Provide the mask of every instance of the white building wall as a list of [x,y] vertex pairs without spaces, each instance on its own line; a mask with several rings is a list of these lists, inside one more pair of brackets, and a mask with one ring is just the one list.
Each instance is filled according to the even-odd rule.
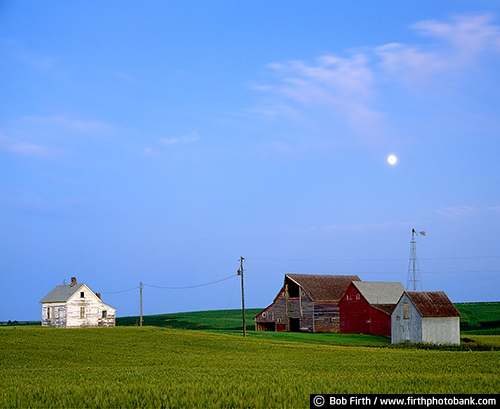
[[62,327],[66,327],[66,304],[62,303],[43,303],[42,306],[42,326]]
[[[80,299],[70,300],[67,305],[67,327],[106,326],[114,326],[115,322],[116,310],[113,308],[101,302],[88,298],[86,299]],[[106,311],[106,316],[103,318],[103,311]]]
[[445,344],[460,345],[460,324],[459,317],[427,317],[423,319],[422,326],[422,342],[436,344]]

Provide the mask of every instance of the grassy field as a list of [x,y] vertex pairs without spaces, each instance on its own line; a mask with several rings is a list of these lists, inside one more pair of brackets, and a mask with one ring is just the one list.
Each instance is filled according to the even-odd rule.
[[[169,314],[149,315],[143,317],[143,325],[150,326],[173,328],[211,330],[242,330],[242,312],[238,309],[233,310],[215,310],[188,312],[173,313]],[[139,317],[133,316],[131,317],[118,317],[116,321],[117,326],[136,326],[139,322]],[[263,309],[245,309],[247,325],[247,329],[254,330],[254,317]]]
[[[242,321],[241,310],[230,310],[203,311],[153,315],[144,316],[143,324],[149,326],[192,329],[238,330],[242,328]],[[455,304],[461,315],[460,319],[462,332],[469,331],[482,331],[500,329],[500,302],[479,302],[475,303],[459,303]],[[256,309],[246,309],[247,323],[247,329],[254,330],[254,323],[253,318],[263,309],[260,308]],[[122,326],[129,326],[138,325],[139,321],[139,317],[121,317],[117,318],[117,325]]]
[[230,408],[251,407],[262,408],[285,407],[294,408],[309,407],[309,393],[497,393],[500,389],[500,351],[462,352],[319,345],[239,336],[203,331],[193,331],[153,327],[131,327],[68,329],[25,327],[2,327],[0,331],[0,407],[80,407],[156,407]]
[[461,331],[463,333],[480,333],[500,334],[500,302],[479,302],[475,303],[459,303],[455,304],[461,315],[460,319]]

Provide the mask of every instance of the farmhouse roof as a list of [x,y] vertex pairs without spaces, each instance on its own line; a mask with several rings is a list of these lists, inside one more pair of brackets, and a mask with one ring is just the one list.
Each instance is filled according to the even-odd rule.
[[57,286],[44,297],[39,303],[54,302],[65,302],[82,287],[86,284],[76,284],[74,285],[61,285]]
[[357,288],[369,304],[378,305],[376,304],[385,305],[397,304],[401,296],[405,290],[404,286],[398,282],[371,282],[353,281],[353,285]]
[[306,293],[310,296],[313,301],[334,301],[338,302],[349,285],[353,281],[361,281],[359,277],[355,275],[321,275],[299,274],[285,274],[285,283],[287,277],[303,288]]
[[454,305],[443,291],[427,292],[419,292],[407,291],[406,293],[408,297],[412,302],[422,317],[459,317],[460,314]]

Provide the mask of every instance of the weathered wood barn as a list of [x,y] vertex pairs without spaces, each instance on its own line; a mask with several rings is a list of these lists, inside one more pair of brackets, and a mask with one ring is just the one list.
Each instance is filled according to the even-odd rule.
[[345,333],[368,334],[387,336],[391,336],[391,315],[405,289],[401,283],[395,282],[374,282],[352,281],[339,302],[340,314],[340,332]]
[[414,343],[448,344],[460,345],[460,331],[459,312],[443,291],[430,292],[419,292],[407,291],[403,293],[394,310],[391,317],[391,343],[409,342]]
[[63,327],[115,326],[116,313],[116,309],[103,303],[99,294],[95,294],[86,284],[77,284],[76,278],[72,276],[70,285],[63,285],[57,286],[40,301],[42,305],[42,326]]
[[340,326],[339,301],[351,282],[360,280],[358,276],[329,275],[286,274],[284,278],[284,284],[271,305],[270,305],[255,317],[255,329],[263,331],[281,331],[334,332],[340,332]]

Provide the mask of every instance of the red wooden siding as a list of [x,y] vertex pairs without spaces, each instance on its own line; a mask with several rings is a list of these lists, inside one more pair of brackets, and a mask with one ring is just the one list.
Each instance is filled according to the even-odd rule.
[[370,334],[375,335],[387,336],[391,336],[391,315],[384,311],[382,311],[370,305]]
[[370,306],[366,300],[355,286],[351,284],[346,291],[339,304],[340,312],[340,332],[345,333],[370,334]]
[[[346,291],[339,304],[340,310],[340,333],[347,333],[367,334],[387,336],[391,336],[391,314],[383,309],[370,305],[357,288],[352,283]],[[384,306],[386,310],[388,306]]]

